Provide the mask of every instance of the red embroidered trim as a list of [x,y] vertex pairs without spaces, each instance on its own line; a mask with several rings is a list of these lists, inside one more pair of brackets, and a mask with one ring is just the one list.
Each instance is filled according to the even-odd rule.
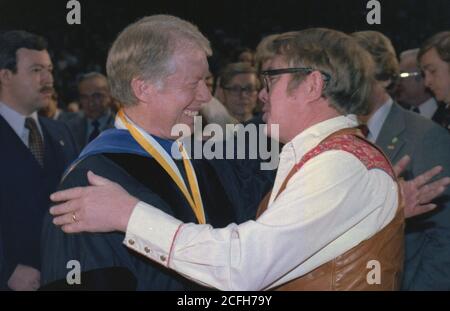
[[173,237],[173,238],[170,249],[167,261],[167,267],[168,269],[171,261],[171,259],[175,242],[176,238],[178,235],[183,224],[180,224],[175,233]]
[[365,165],[368,170],[375,169],[380,169],[384,171],[388,174],[395,180],[394,173],[390,163],[382,153],[365,140],[354,135],[339,135],[326,140],[303,156],[300,162],[295,166],[297,171],[310,159],[324,152],[332,150],[340,150],[348,152],[352,154],[360,160]]

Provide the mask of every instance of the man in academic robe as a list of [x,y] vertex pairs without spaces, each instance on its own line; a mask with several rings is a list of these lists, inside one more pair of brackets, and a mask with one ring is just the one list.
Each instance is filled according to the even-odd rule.
[[[104,132],[86,148],[64,176],[60,189],[89,185],[85,173],[92,171],[114,180],[143,201],[159,206],[161,210],[186,222],[212,225],[216,227],[223,227],[234,221],[250,217],[243,215],[239,206],[248,204],[236,192],[241,188],[235,176],[242,175],[238,169],[234,169],[225,161],[212,161],[189,159],[182,143],[178,139],[178,133],[172,133],[172,127],[176,124],[184,124],[191,130],[202,105],[212,99],[204,80],[208,74],[206,58],[211,52],[208,41],[192,24],[170,16],[152,16],[141,20],[125,29],[116,40],[108,56],[107,69],[113,94],[123,105],[116,118],[115,128]],[[43,263],[42,281],[48,289],[78,289],[107,290],[124,280],[134,279],[136,282],[125,282],[123,289],[152,290],[176,290],[199,289],[198,285],[136,253],[130,251],[121,242],[124,237],[123,233],[85,233],[77,235],[68,235],[53,224],[50,215],[45,220],[43,238]],[[78,261],[81,269],[81,284],[72,286],[66,285],[67,263],[73,260]],[[249,197],[262,197],[271,185],[257,185],[240,178],[248,189],[256,189],[260,192]],[[159,54],[158,58],[148,60],[148,54]],[[256,211],[258,199],[248,211]],[[124,268],[128,273],[119,273],[117,268]],[[73,215],[72,221],[78,221],[79,215]]]

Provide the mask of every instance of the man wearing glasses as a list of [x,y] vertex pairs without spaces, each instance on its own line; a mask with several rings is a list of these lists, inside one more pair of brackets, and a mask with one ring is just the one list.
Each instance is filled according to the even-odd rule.
[[79,98],[79,102],[83,111],[83,115],[76,118],[72,118],[66,122],[73,134],[79,150],[82,150],[86,145],[97,137],[102,131],[114,127],[114,116],[111,110],[111,108],[113,101],[109,89],[107,78],[102,74],[95,72],[94,72],[83,75],[80,79],[78,84]]
[[260,85],[256,69],[247,63],[233,63],[226,66],[220,76],[220,81],[224,96],[224,104],[227,108],[229,112],[238,122],[243,123],[249,121],[253,116],[253,112],[257,104],[257,96]]
[[[284,145],[273,190],[261,203],[259,219],[238,225],[232,224],[219,230],[208,225],[185,223],[129,195],[118,185],[89,172],[88,179],[95,187],[86,189],[76,188],[55,195],[51,198],[58,201],[72,200],[52,209],[55,224],[62,225],[65,232],[103,232],[113,230],[126,232],[124,244],[140,254],[201,284],[225,290],[259,290],[263,289],[304,290],[390,290],[397,289],[403,260],[403,217],[397,184],[389,161],[372,145],[363,139],[355,128],[358,124],[354,114],[365,114],[369,108],[367,100],[373,73],[373,64],[369,55],[348,35],[328,29],[309,29],[294,34],[283,40],[275,40],[270,46],[275,56],[263,73],[265,85],[259,95],[264,104],[264,120],[269,124],[279,124],[279,138]],[[378,275],[370,277],[368,267],[377,270]]]
[[418,67],[417,60],[419,49],[406,50],[400,54],[400,60],[399,64],[400,68],[400,73],[395,93],[397,102],[407,107],[412,111],[417,113],[428,119],[435,120],[438,114],[438,104],[430,92],[425,86],[422,76]]

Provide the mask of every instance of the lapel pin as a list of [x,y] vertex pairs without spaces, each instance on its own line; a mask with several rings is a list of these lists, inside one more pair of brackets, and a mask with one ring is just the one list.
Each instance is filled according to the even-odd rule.
[[64,146],[65,144],[63,140],[60,140],[59,142],[61,146]]
[[396,144],[398,142],[398,138],[396,137],[395,136],[392,140],[392,144]]

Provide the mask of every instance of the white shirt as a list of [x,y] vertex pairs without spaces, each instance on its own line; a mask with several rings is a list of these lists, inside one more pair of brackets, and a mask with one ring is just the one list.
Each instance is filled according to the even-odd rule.
[[14,131],[19,137],[26,146],[29,147],[29,130],[25,126],[25,121],[27,117],[30,117],[34,119],[37,125],[39,131],[41,135],[42,139],[44,139],[43,133],[39,121],[37,112],[32,113],[30,116],[24,116],[11,108],[7,105],[1,102],[0,103],[0,114],[7,122]]
[[417,108],[418,108],[420,115],[421,115],[428,119],[432,119],[433,115],[434,115],[438,108],[438,104],[436,100],[432,97],[426,101],[418,106]]
[[385,121],[392,107],[393,103],[393,100],[390,96],[386,103],[383,104],[372,116],[368,121],[367,124],[368,130],[369,128],[369,133],[367,137],[367,140],[371,141],[372,143],[376,142],[377,139]]
[[233,224],[221,229],[215,229],[208,225],[186,224],[143,202],[137,204],[130,218],[124,242],[128,247],[169,268],[197,282],[224,290],[260,290],[274,287],[301,276],[352,248],[377,233],[394,218],[397,208],[398,193],[396,184],[388,174],[378,169],[368,170],[356,157],[347,152],[334,150],[325,152],[308,161],[293,177],[282,194],[273,202],[273,198],[289,171],[309,151],[331,134],[341,129],[357,126],[356,116],[340,116],[315,125],[306,130],[285,145],[280,156],[280,163],[274,186],[274,191],[267,210],[255,221],[249,221],[240,225]]

